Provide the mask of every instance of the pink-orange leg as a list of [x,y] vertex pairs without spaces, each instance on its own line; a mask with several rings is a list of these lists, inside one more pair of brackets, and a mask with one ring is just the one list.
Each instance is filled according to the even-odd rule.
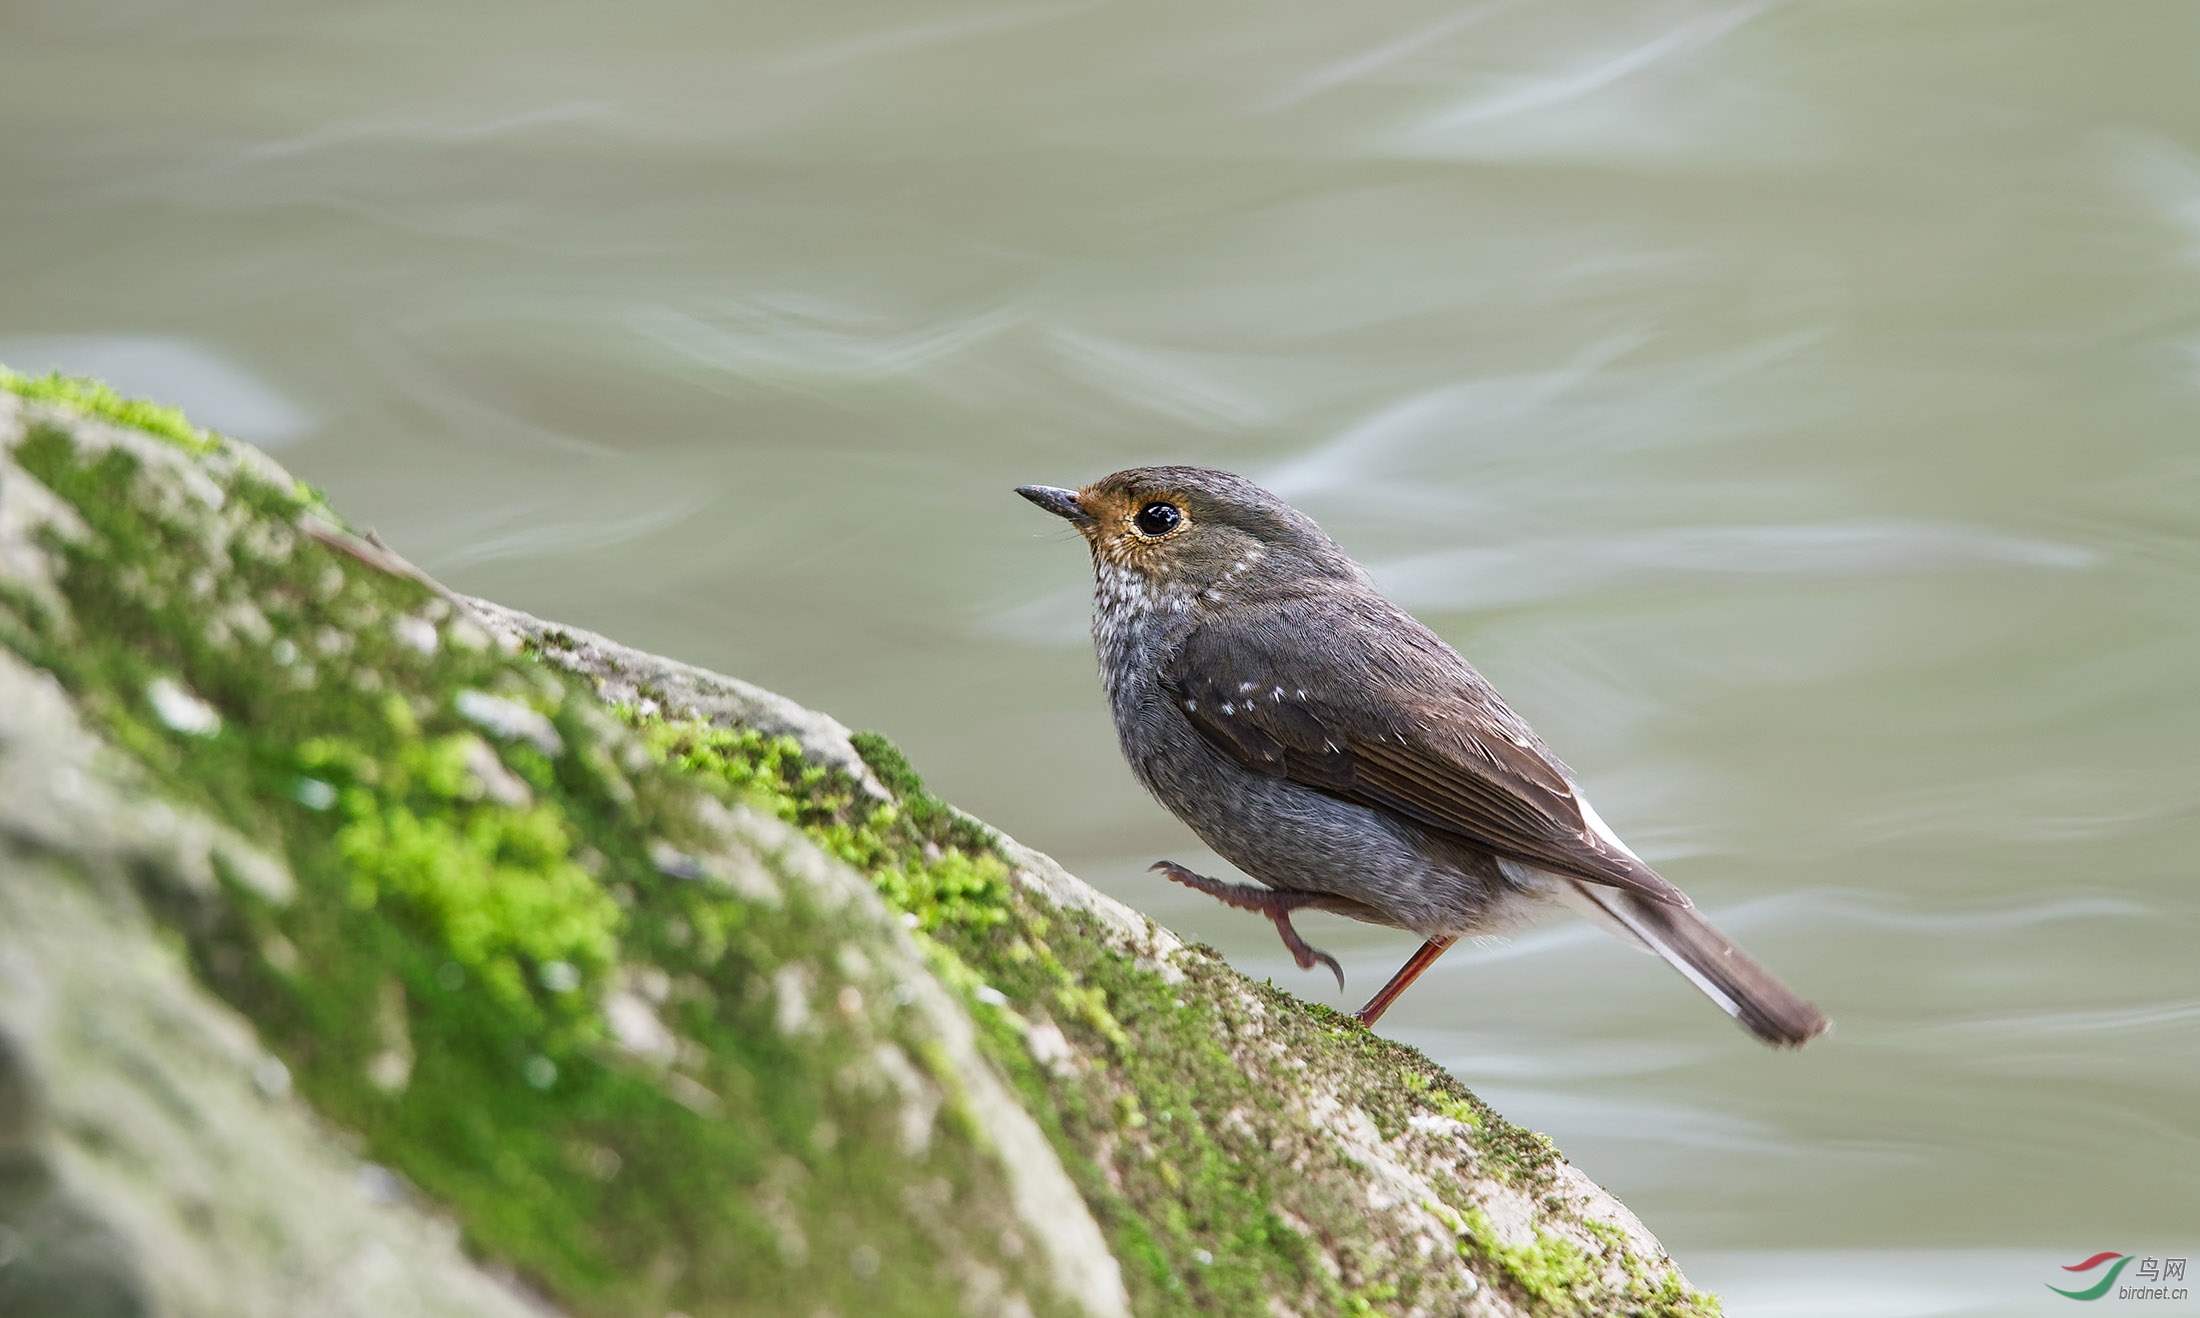
[[1363,1025],[1372,1028],[1389,1007],[1404,991],[1457,941],[1456,937],[1441,937],[1428,940],[1369,1002],[1355,1013],[1354,1017]]
[[1285,946],[1301,969],[1310,969],[1318,963],[1327,966],[1336,977],[1340,990],[1345,985],[1341,967],[1334,957],[1306,943],[1293,926],[1290,912],[1322,900],[1320,894],[1271,889],[1227,882],[1200,875],[1170,861],[1159,861],[1150,867],[1177,882],[1211,896],[1236,909],[1259,912],[1273,922]]

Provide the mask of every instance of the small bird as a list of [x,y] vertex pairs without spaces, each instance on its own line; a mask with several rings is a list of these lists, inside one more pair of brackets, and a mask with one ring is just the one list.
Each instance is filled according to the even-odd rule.
[[1761,1041],[1797,1047],[1827,1029],[1827,1019],[1698,915],[1687,896],[1632,852],[1597,815],[1562,764],[1479,673],[1433,632],[1374,590],[1365,573],[1313,520],[1249,480],[1227,472],[1179,465],[1122,470],[1078,490],[1026,485],[1015,492],[1076,527],[1089,544],[1095,572],[1094,641],[1121,748],[1142,785],[1214,850],[1264,886],[1215,880],[1165,860],[1151,868],[1233,907],[1267,916],[1302,970],[1325,964],[1343,985],[1341,966],[1296,933],[1291,913],[1310,908],[1418,933],[1425,944],[1355,1016],[1368,1027],[1460,937],[1508,928],[1553,900],[1575,907],[1665,960]]

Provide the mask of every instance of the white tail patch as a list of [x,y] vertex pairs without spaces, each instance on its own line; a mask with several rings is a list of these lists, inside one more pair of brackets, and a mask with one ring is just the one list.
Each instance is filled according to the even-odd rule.
[[1641,862],[1642,858],[1630,849],[1601,818],[1576,784],[1568,784],[1572,788],[1575,801],[1591,831],[1601,840],[1628,858]]

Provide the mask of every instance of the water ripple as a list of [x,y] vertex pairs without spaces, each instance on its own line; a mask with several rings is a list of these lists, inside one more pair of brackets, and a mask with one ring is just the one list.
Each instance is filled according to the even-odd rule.
[[1370,572],[1387,593],[1407,608],[1477,609],[1610,590],[1728,578],[1840,578],[1988,566],[2078,569],[2095,565],[2099,554],[2083,547],[2009,535],[1951,522],[1882,519],[1762,526],[1691,526],[1598,537],[1555,537],[1500,546],[1453,549],[1370,565]]
[[1286,500],[1341,490],[1397,468],[1426,447],[1437,444],[1455,448],[1462,435],[1478,433],[1493,442],[1501,425],[1540,413],[1649,340],[1647,333],[1631,332],[1599,338],[1569,362],[1546,371],[1472,379],[1436,388],[1390,403],[1332,437],[1260,475],[1261,484]]
[[440,144],[477,142],[581,123],[605,123],[621,117],[618,105],[603,100],[569,100],[482,118],[451,118],[439,119],[371,117],[340,121],[299,134],[254,144],[243,151],[241,159],[252,162],[316,155],[332,149],[364,143],[409,142]]
[[2183,256],[2189,264],[2200,265],[2200,158],[2177,142],[2159,133],[2128,131],[2110,139],[2129,186],[2154,207],[2164,223],[2181,232],[2188,241]]
[[1034,6],[976,13],[927,22],[887,28],[780,57],[772,66],[783,73],[807,73],[833,66],[861,62],[959,43],[1091,11],[1099,6],[1099,0],[1080,0],[1076,3]]
[[[1821,330],[1801,330],[1686,358],[1623,368],[1619,364],[1656,339],[1652,330],[1638,327],[1598,336],[1568,360],[1544,369],[1470,378],[1384,401],[1330,437],[1253,476],[1282,497],[1380,506],[1390,517],[1402,506],[1432,507],[1450,521],[1469,511],[1503,511],[1513,487],[1547,499],[1554,466],[1574,456],[1605,462],[1615,453],[1712,440],[1734,425],[1733,406],[1712,401],[1715,389],[1757,379],[1825,339]],[[1471,484],[1431,482],[1431,465],[1456,462],[1464,452],[1475,457]]]
[[927,320],[910,329],[900,320],[807,297],[768,295],[713,302],[702,312],[652,305],[627,314],[625,324],[641,337],[684,360],[739,377],[787,383],[817,380],[871,381],[904,375],[949,358],[1022,322],[1022,313],[1003,306],[964,316]]
[[1438,21],[1349,56],[1322,65],[1292,80],[1289,84],[1261,103],[1259,109],[1271,111],[1287,108],[1343,85],[1377,73],[1436,45],[1462,31],[1509,10],[1520,8],[1522,0],[1500,0],[1463,8]]
[[1493,96],[1482,97],[1447,112],[1430,123],[1429,130],[1440,131],[1543,111],[1590,97],[1684,53],[1712,45],[1771,7],[1757,2],[1700,15],[1645,42],[1567,71],[1521,80],[1512,87]]
[[678,523],[709,505],[715,496],[707,494],[692,494],[679,498],[656,498],[646,509],[624,517],[590,517],[559,521],[537,521],[534,508],[508,510],[495,519],[508,522],[525,520],[528,525],[499,534],[483,536],[423,558],[437,572],[453,572],[482,563],[510,559],[541,559],[595,552],[637,539]]
[[2200,999],[2182,999],[2108,1008],[2031,1013],[1943,1023],[1920,1028],[1914,1033],[1926,1035],[2009,1037],[2034,1037],[2043,1035],[2165,1031],[2200,1023]]
[[[2058,898],[2017,904],[1983,905],[1962,909],[1920,909],[1912,898],[1867,890],[1822,888],[1799,890],[1706,909],[1706,917],[1727,932],[1804,928],[1823,931],[1828,925],[1844,924],[1939,936],[1999,933],[2078,920],[2137,920],[2156,915],[2155,907],[2128,899],[2100,897]],[[1477,938],[1453,960],[1468,965],[1494,964],[1604,943],[1610,935],[1588,922],[1570,920],[1518,934]]]
[[1210,356],[1136,344],[1064,327],[1048,328],[1044,337],[1074,375],[1118,400],[1205,429],[1248,430],[1274,424],[1278,419],[1273,390],[1237,388],[1219,382]]

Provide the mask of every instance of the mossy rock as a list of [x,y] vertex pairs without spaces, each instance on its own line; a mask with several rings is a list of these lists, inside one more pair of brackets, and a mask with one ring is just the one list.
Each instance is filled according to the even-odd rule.
[[[444,591],[255,451],[85,383],[0,375],[0,963],[31,987],[0,992],[0,1315],[23,1278],[83,1294],[82,1313],[328,1313],[333,1274],[375,1257],[394,1308],[591,1314],[1709,1314],[1636,1219],[1535,1136],[1506,1123],[1425,1058],[1232,970],[932,795],[894,747],[752,686]],[[75,1266],[43,1223],[66,1220],[106,1244]],[[168,1115],[133,1127],[108,1110],[122,1090]],[[298,1195],[347,1195],[349,1208],[307,1222]],[[11,1136],[7,1057],[31,1094]]]

